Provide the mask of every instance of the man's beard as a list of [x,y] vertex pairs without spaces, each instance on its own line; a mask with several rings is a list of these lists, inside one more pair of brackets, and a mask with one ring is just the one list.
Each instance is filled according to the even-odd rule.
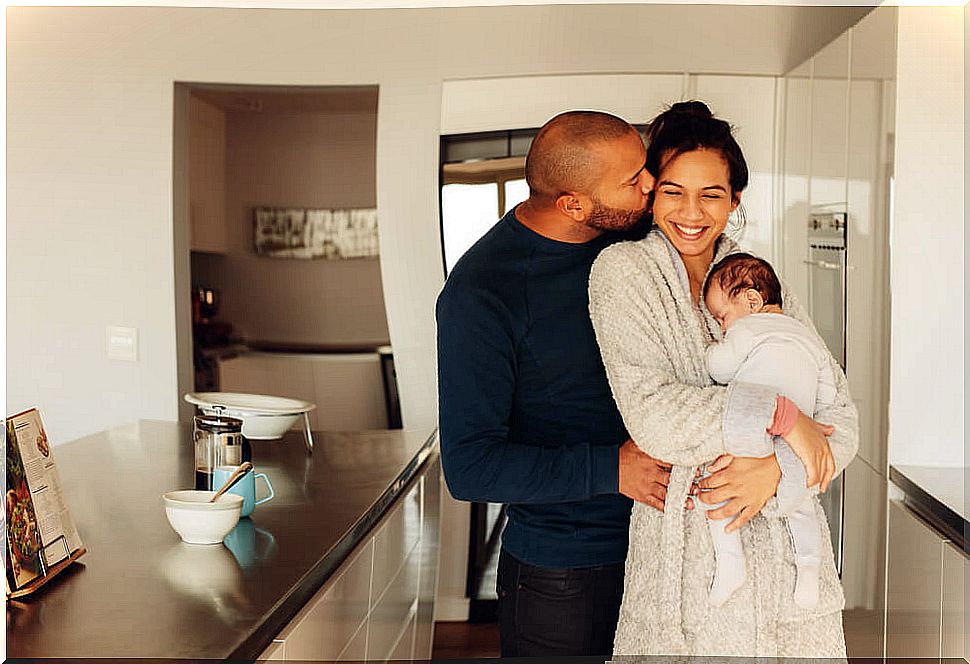
[[646,215],[646,209],[635,210],[608,207],[593,199],[593,208],[586,222],[589,227],[604,231],[626,231],[634,228]]

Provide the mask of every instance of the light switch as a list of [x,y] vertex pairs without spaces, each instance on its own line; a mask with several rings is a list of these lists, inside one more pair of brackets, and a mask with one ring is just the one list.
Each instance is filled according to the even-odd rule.
[[129,361],[137,361],[138,357],[138,333],[137,328],[133,328],[116,326],[108,326],[106,330],[107,348],[107,355],[109,359]]

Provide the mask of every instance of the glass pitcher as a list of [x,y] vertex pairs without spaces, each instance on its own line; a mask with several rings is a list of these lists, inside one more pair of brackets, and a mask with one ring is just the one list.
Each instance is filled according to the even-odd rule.
[[213,415],[198,415],[194,417],[194,427],[193,434],[195,453],[195,489],[200,490],[214,490],[219,487],[213,487],[213,475],[215,467],[227,465],[237,466],[246,461],[251,461],[251,447],[242,433],[242,421],[217,412]]

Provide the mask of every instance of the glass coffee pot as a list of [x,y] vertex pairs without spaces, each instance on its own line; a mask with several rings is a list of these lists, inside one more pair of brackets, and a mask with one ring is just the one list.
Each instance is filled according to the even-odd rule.
[[221,407],[217,407],[217,413],[213,415],[195,415],[193,434],[195,453],[195,489],[200,490],[214,490],[218,488],[213,486],[213,473],[217,466],[237,466],[252,459],[251,447],[248,441],[242,434],[242,420],[220,414]]

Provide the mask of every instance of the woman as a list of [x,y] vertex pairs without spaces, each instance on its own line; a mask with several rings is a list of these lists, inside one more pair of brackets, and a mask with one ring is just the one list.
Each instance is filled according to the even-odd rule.
[[[681,102],[656,118],[650,125],[647,168],[656,178],[652,211],[655,228],[644,240],[613,245],[599,256],[590,275],[590,311],[613,393],[630,435],[647,454],[673,465],[664,513],[636,502],[633,508],[623,601],[615,641],[615,654],[675,654],[733,656],[845,657],[841,615],[844,599],[832,558],[823,561],[816,607],[801,609],[793,601],[795,569],[791,543],[772,497],[779,476],[766,429],[772,426],[777,395],[763,387],[736,383],[729,388],[714,385],[704,366],[705,347],[721,338],[720,329],[699,297],[710,265],[739,247],[722,234],[747,182],[747,166],[727,123],[714,118],[702,102]],[[697,469],[723,455],[724,441],[751,451],[751,458],[722,456],[716,465],[727,470],[699,483],[702,488],[715,490],[697,497],[710,504],[744,495],[748,499],[732,527],[739,528],[747,564],[747,582],[716,610],[707,600],[714,569],[713,550],[704,510],[683,510]],[[806,434],[806,415],[785,439],[804,461],[811,482],[825,487],[834,473],[842,471],[857,451],[857,418],[842,371],[832,359],[839,394],[833,407],[815,414],[818,420],[836,426],[827,446],[821,436]],[[783,294],[786,313],[815,328],[787,288]],[[725,518],[742,502],[740,498],[727,507],[709,513],[708,518]],[[825,517],[816,501],[824,545],[831,549]]]

